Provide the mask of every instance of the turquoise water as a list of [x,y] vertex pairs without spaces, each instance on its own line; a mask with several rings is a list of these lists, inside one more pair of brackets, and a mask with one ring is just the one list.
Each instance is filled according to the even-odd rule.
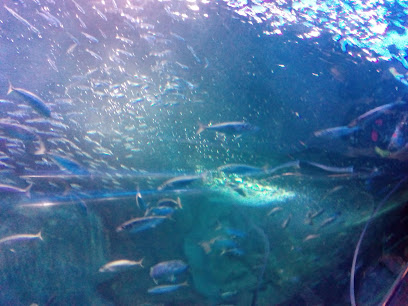
[[[0,305],[350,305],[349,283],[354,250],[362,229],[375,208],[393,187],[399,187],[376,215],[365,236],[356,264],[355,293],[359,305],[376,305],[385,296],[399,269],[406,259],[405,183],[397,185],[407,172],[408,117],[406,64],[406,1],[328,1],[224,1],[39,0],[33,1],[5,1],[0,10],[0,190],[2,197],[0,236]],[[151,269],[161,262],[165,267],[162,276],[153,279]],[[174,259],[184,268],[175,271]],[[100,268],[110,263],[111,271]]]

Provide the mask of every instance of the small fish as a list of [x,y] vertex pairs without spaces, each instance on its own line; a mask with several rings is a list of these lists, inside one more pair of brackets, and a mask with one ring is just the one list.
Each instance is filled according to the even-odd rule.
[[217,168],[218,171],[228,174],[247,175],[252,175],[261,174],[265,172],[264,169],[257,167],[252,166],[243,164],[227,164]]
[[328,139],[340,138],[341,137],[350,135],[355,132],[361,129],[359,126],[355,126],[351,127],[347,126],[337,126],[339,127],[334,127],[316,131],[314,132],[314,136],[316,137]]
[[244,133],[253,131],[257,131],[259,128],[251,125],[251,124],[241,121],[243,122],[226,122],[215,124],[211,124],[207,126],[200,123],[199,124],[199,129],[198,129],[196,134],[200,134],[201,133],[205,130],[210,130],[224,134],[229,135],[241,135]]
[[94,5],[92,8],[96,11],[99,16],[106,21],[107,21],[107,18],[105,14],[103,13]]
[[155,227],[160,224],[165,220],[167,219],[167,217],[161,216],[144,216],[146,217],[135,218],[127,221],[117,227],[116,232],[121,232],[125,230],[131,232],[131,233],[135,233],[150,229]]
[[187,49],[190,51],[194,58],[197,63],[201,63],[201,61],[199,57],[197,55],[192,46],[188,45],[187,44]]
[[347,167],[337,167],[329,166],[318,163],[307,161],[306,162],[306,163],[327,172],[336,173],[352,173],[354,172],[354,168],[353,166]]
[[186,175],[180,176],[170,179],[166,181],[156,189],[160,190],[158,191],[167,190],[174,190],[181,189],[193,183],[194,182],[201,180],[204,178],[205,174],[202,174],[198,175]]
[[144,212],[147,208],[147,205],[145,203],[139,190],[139,187],[136,195],[136,203],[139,209],[144,210]]
[[85,32],[80,32],[90,41],[96,43],[100,42],[99,41],[97,38]]
[[160,206],[158,207],[153,207],[146,210],[145,216],[165,216],[170,218],[171,216],[175,211],[175,209],[171,207],[165,206]]
[[85,14],[85,10],[74,0],[71,1],[75,4],[75,5],[78,10],[82,13]]
[[165,206],[177,209],[177,208],[181,209],[183,208],[181,202],[180,198],[178,197],[177,196],[177,200],[169,199],[171,198],[166,198],[162,199],[157,202],[157,206]]
[[265,170],[266,173],[271,174],[279,170],[287,168],[292,168],[292,167],[296,168],[300,168],[300,161],[298,160],[294,160],[296,161],[290,161],[274,167],[269,169]]
[[156,282],[157,279],[169,279],[170,281],[174,281],[175,275],[180,274],[187,270],[188,266],[184,261],[180,260],[169,260],[171,261],[167,261],[161,262],[151,267],[150,270],[149,274],[152,279]]
[[88,49],[87,47],[85,50],[87,52],[93,57],[97,59],[102,61],[103,59],[100,55],[93,51]]
[[283,210],[283,208],[281,207],[274,207],[272,210],[267,213],[267,217],[268,216],[272,215],[279,211]]
[[140,259],[142,260],[137,261],[127,260],[125,259],[113,261],[106,264],[99,268],[99,272],[116,272],[123,271],[135,266],[139,266],[143,268],[144,268],[143,263],[144,258]]
[[170,32],[170,36],[171,35],[177,39],[184,42],[185,40],[183,37],[173,32]]
[[25,194],[29,199],[31,197],[30,193],[31,187],[34,185],[31,183],[25,188],[19,188],[15,186],[3,184],[0,184],[0,192],[13,193],[21,193]]
[[16,12],[10,8],[5,5],[4,4],[4,8],[14,17],[28,27],[29,29],[30,30],[38,35],[40,35],[40,31],[34,26],[32,25],[25,19]]
[[245,253],[241,248],[235,247],[233,248],[227,249],[223,249],[220,254],[220,256],[226,255],[235,256],[239,257],[245,255]]
[[407,105],[406,102],[402,101],[397,101],[395,102],[379,106],[375,108],[368,111],[349,123],[348,127],[353,127],[364,123],[371,122],[376,119],[382,114],[397,108],[406,109]]
[[40,114],[46,117],[51,117],[51,112],[50,110],[44,101],[39,97],[33,93],[29,91],[22,88],[14,88],[9,80],[9,88],[7,94],[7,95],[13,92],[15,92],[30,104],[30,106]]
[[22,241],[30,240],[34,240],[38,239],[42,241],[44,240],[42,239],[41,231],[36,234],[19,234],[10,236],[0,239],[0,244],[7,243],[12,243]]
[[292,214],[289,214],[288,218],[285,220],[284,221],[281,226],[284,230],[288,225],[292,217]]
[[70,45],[71,46],[67,49],[66,54],[71,54],[75,49],[78,45],[77,43],[72,43],[74,44]]
[[38,14],[42,17],[49,22],[49,24],[55,27],[59,27],[63,28],[63,25],[59,19],[54,16],[49,12],[44,9],[43,8],[41,12],[37,10],[36,9],[37,14]]
[[134,43],[132,40],[122,36],[116,35],[116,39],[118,39],[125,43],[130,44],[128,45],[133,45]]
[[48,153],[48,155],[62,170],[66,170],[76,175],[89,175],[90,173],[81,165],[77,162],[72,159],[53,153]]
[[240,230],[233,228],[229,227],[225,227],[227,228],[224,228],[225,233],[233,238],[241,238],[241,239],[246,237],[246,233]]
[[180,288],[188,285],[187,281],[185,281],[185,282],[177,284],[167,285],[162,285],[153,287],[148,289],[148,293],[151,294],[160,294],[165,293],[172,292],[179,289]]
[[319,229],[333,222],[337,219],[337,214],[324,220],[322,222],[319,227]]
[[318,234],[311,234],[307,236],[303,239],[303,242],[307,242],[306,241],[318,238],[320,235]]
[[391,137],[389,144],[387,148],[388,151],[397,151],[401,149],[405,144],[405,137],[403,129],[407,124],[407,115],[404,115],[403,119],[398,123]]

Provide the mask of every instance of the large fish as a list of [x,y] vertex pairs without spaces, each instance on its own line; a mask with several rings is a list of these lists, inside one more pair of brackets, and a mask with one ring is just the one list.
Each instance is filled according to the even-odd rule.
[[9,88],[7,94],[9,94],[13,92],[15,92],[26,101],[29,103],[32,108],[40,114],[46,117],[51,117],[51,111],[46,104],[40,97],[33,93],[29,91],[22,88],[17,88],[12,86],[11,82],[9,82]]

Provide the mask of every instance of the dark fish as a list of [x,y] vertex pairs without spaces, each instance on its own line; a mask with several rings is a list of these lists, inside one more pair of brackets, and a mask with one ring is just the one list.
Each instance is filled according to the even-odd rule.
[[316,137],[329,139],[338,138],[345,136],[347,136],[361,129],[359,126],[355,126],[351,127],[347,126],[337,126],[339,127],[334,127],[316,131],[314,132],[314,136]]
[[151,294],[158,294],[171,292],[176,290],[184,286],[188,286],[187,280],[186,282],[181,283],[177,284],[165,285],[156,286],[149,289],[148,288],[148,293]]
[[15,92],[30,104],[31,107],[40,114],[46,117],[51,117],[51,111],[42,99],[33,93],[22,88],[16,88],[12,86],[11,82],[9,82],[9,88],[7,94],[9,94],[13,92]]
[[259,128],[250,124],[246,122],[222,122],[224,123],[212,124],[211,124],[207,126],[200,123],[199,124],[199,128],[197,132],[197,135],[201,133],[205,130],[210,130],[224,134],[229,135],[242,135],[243,133],[255,131],[259,130]]
[[361,115],[357,118],[350,122],[348,126],[352,127],[363,124],[369,122],[371,122],[376,119],[381,115],[387,112],[392,110],[397,109],[400,107],[403,109],[407,107],[407,104],[403,101],[397,101],[395,102],[379,106]]
[[135,218],[125,222],[117,227],[116,232],[120,232],[125,230],[130,232],[135,233],[150,229],[155,227],[164,221],[168,217],[160,216],[147,216],[139,218]]

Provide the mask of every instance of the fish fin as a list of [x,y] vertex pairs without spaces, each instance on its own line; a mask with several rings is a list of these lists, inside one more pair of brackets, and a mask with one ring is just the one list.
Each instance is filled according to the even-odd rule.
[[38,236],[38,238],[42,241],[44,241],[42,236],[42,232],[40,231],[39,231],[36,236]]
[[183,209],[181,202],[180,197],[177,197],[177,204],[180,209]]
[[33,185],[33,183],[30,183],[29,186],[27,186],[24,190],[25,193],[28,198],[31,198],[31,194],[30,192],[31,188]]
[[187,280],[179,285],[183,286],[189,286],[189,284]]
[[157,285],[158,285],[158,281],[157,280],[153,278],[154,283]]
[[9,80],[9,86],[7,94],[8,95],[12,92],[14,91],[14,87],[13,87],[11,82]]
[[198,135],[203,132],[206,128],[208,126],[203,125],[202,123],[198,122],[199,128],[196,133]]

